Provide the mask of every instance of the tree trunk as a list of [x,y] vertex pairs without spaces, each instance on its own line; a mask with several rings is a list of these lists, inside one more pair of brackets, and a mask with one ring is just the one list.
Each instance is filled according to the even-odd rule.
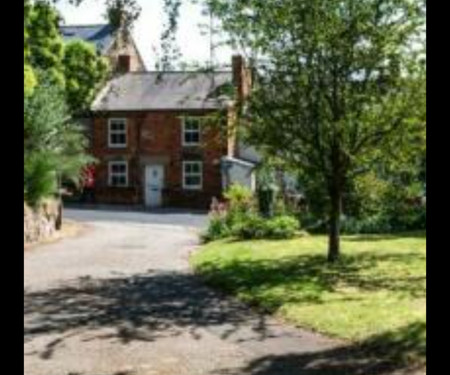
[[62,218],[63,214],[62,209],[63,211],[63,205],[61,197],[58,202],[58,213],[55,224],[56,230],[61,230],[62,226]]
[[339,258],[340,254],[340,218],[342,210],[342,190],[340,185],[338,181],[335,181],[330,189],[331,206],[329,228],[329,238],[328,261],[331,262],[335,262]]

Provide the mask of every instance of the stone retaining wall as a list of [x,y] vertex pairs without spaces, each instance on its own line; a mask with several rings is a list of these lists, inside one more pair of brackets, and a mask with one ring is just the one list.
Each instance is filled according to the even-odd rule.
[[55,200],[46,200],[35,209],[33,209],[24,203],[24,245],[35,243],[46,239],[52,237],[59,228],[60,212],[59,202]]

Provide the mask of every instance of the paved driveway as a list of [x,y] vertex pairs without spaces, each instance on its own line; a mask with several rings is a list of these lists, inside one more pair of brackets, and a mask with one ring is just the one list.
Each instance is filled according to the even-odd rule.
[[197,232],[206,222],[206,215],[181,212],[138,213],[106,211],[66,210],[66,216],[84,222],[87,227],[81,236],[39,247],[25,253],[24,307],[25,359],[25,375],[282,375],[361,374],[361,363],[357,363],[346,348],[336,348],[336,343],[311,333],[286,327],[208,289],[188,269],[188,256],[197,246]]

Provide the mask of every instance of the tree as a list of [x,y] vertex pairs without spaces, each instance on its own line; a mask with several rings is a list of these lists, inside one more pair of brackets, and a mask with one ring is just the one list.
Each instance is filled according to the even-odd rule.
[[425,131],[425,66],[422,46],[425,20],[425,3],[417,0],[276,0],[210,0],[209,4],[233,42],[254,58],[254,68],[257,72],[258,81],[248,103],[243,122],[248,132],[247,140],[268,154],[283,160],[289,165],[323,182],[329,221],[329,238],[328,261],[336,261],[340,254],[340,219],[342,211],[342,201],[348,181],[380,160],[380,152],[395,144],[395,148],[402,150],[409,147],[407,140],[413,135]]
[[98,55],[94,46],[85,42],[80,40],[76,40],[68,43],[65,47],[65,53],[63,62],[66,85],[66,89],[67,101],[73,114],[79,114],[87,110],[92,102],[98,90],[105,80],[108,74],[108,64],[105,58]]
[[127,29],[131,28],[135,20],[140,16],[141,8],[135,0],[105,0],[106,9],[106,16],[110,25],[117,29],[121,27]]
[[47,72],[48,77],[57,85],[64,87],[63,61],[64,51],[63,41],[59,29],[59,15],[50,3],[44,0],[38,0],[31,2],[27,0],[24,5],[24,52],[25,58],[32,68]]
[[25,199],[32,205],[36,204],[43,198],[56,193],[57,179],[63,177],[78,181],[80,169],[86,164],[93,160],[85,153],[87,142],[80,127],[72,122],[63,91],[52,83],[45,73],[40,73],[41,81],[32,94],[24,98],[24,191]]

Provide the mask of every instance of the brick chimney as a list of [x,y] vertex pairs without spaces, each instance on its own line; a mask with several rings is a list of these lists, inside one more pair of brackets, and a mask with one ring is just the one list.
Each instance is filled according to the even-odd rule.
[[232,58],[232,63],[233,83],[236,88],[237,92],[237,98],[240,103],[249,95],[252,83],[252,77],[251,70],[247,66],[244,58],[240,55],[234,55]]

